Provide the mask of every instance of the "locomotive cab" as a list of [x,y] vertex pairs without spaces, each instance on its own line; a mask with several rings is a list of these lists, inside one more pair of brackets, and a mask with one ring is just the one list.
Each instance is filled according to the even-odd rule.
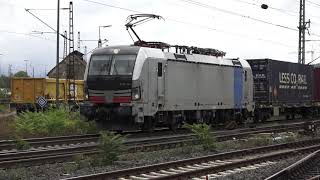
[[[132,87],[132,80],[134,68],[139,48],[135,47],[119,48],[116,47],[112,48],[102,48],[96,51],[91,55],[90,62],[87,68],[86,79],[86,84],[88,99],[91,109],[87,114],[91,119],[95,119],[99,125],[112,130],[121,130],[125,127],[134,127],[134,124],[130,121],[131,115]],[[137,91],[136,87],[133,92]],[[132,98],[137,98],[136,95]]]

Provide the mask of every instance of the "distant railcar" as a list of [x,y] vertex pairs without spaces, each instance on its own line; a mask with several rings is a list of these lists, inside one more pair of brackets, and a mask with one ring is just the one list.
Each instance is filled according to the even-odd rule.
[[295,115],[307,116],[312,114],[313,108],[313,67],[309,65],[281,61],[270,59],[249,59],[247,60],[251,67],[253,75],[254,89],[254,101],[256,105],[255,112],[255,121],[263,121],[273,116],[279,116],[284,115],[288,119],[293,119]]
[[[48,78],[12,78],[11,83],[11,97],[10,101],[11,106],[15,107],[17,110],[19,112],[27,110],[35,110],[40,107],[37,104],[37,99],[41,96],[45,98],[48,103],[53,103],[56,99],[56,80]],[[64,79],[59,79],[59,101],[66,103],[68,103],[68,99],[73,99],[74,95],[73,94],[69,95],[69,88],[74,86],[71,87],[69,82]],[[75,97],[76,101],[84,101],[84,84],[83,80],[76,80],[75,84],[75,90],[76,94]]]
[[81,107],[81,113],[90,119],[94,119],[108,129],[117,130],[139,129],[152,130],[156,124],[163,124],[172,129],[179,127],[184,122],[204,122],[214,124],[223,123],[227,121],[238,121],[243,122],[253,110],[254,106],[252,99],[253,94],[252,89],[253,82],[251,69],[249,65],[245,60],[220,58],[210,55],[165,52],[160,49],[135,46],[109,46],[93,51],[85,76],[86,85],[89,101]]
[[320,67],[319,65],[315,65],[314,68],[314,101],[316,105],[320,105]]

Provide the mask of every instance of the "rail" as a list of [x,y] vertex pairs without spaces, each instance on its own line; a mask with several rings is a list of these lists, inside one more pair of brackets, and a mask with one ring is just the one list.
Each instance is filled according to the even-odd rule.
[[293,143],[288,143],[261,147],[216,154],[212,155],[195,158],[181,160],[158,164],[114,171],[81,176],[67,178],[63,180],[80,180],[84,179],[89,180],[105,179],[132,178],[140,179],[144,178],[157,179],[188,179],[200,176],[206,176],[211,173],[215,173],[233,169],[258,163],[294,156],[303,153],[314,151],[320,148],[320,139],[315,139],[313,140],[301,141]]
[[[283,180],[296,179],[301,176],[307,174],[309,170],[313,168],[314,166],[320,162],[320,150],[317,151],[312,153],[307,156],[306,157],[291,165],[282,170],[267,178],[266,180]],[[320,171],[319,174],[309,179],[318,179],[320,174]]]

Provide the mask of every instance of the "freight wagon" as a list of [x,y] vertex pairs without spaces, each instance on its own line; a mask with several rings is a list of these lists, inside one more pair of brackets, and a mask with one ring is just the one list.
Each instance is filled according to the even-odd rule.
[[[29,110],[33,111],[40,107],[37,104],[37,99],[41,96],[45,98],[48,103],[53,103],[56,99],[56,80],[49,78],[12,78],[11,83],[11,106],[16,108],[18,112]],[[69,89],[74,87],[69,85],[70,83],[64,79],[59,79],[59,101],[64,103],[68,103],[68,99],[73,99],[75,96],[71,93],[69,96]],[[84,101],[84,84],[83,80],[76,80],[75,85],[75,93],[76,91],[75,97],[76,101]]]
[[315,65],[314,66],[314,70],[313,68],[314,76],[314,90],[313,92],[314,96],[314,100],[315,106],[320,106],[320,68],[319,64]]
[[264,121],[272,116],[284,116],[288,119],[292,119],[296,115],[308,116],[312,114],[313,98],[313,67],[309,65],[287,62],[269,59],[251,59],[247,60],[251,67],[253,75],[254,89],[254,101],[256,106],[255,111],[255,121]]

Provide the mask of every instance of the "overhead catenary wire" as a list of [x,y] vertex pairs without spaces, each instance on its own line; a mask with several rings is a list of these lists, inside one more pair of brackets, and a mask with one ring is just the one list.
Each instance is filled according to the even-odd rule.
[[40,39],[51,41],[55,42],[55,40],[42,37],[31,34],[19,32],[4,30],[0,30],[0,32],[2,32],[12,34],[21,35],[28,36]]
[[[205,8],[211,9],[226,13],[232,15],[248,19],[262,23],[266,24],[271,25],[282,28],[294,31],[298,31],[298,29],[286,26],[280,24],[276,24],[271,22],[259,19],[246,15],[239,13],[228,10],[227,10],[210,5],[198,2],[194,0],[178,0],[181,1],[191,4]],[[309,34],[315,36],[320,37],[320,35],[313,33],[311,33]]]
[[308,0],[305,1],[308,3],[314,5],[314,7],[318,7],[319,8],[320,7],[320,3],[316,3],[312,1]]
[[[47,23],[37,16],[31,12],[29,11],[32,9],[25,9],[25,11],[26,11],[31,14],[31,15],[37,19],[42,23],[52,30],[56,33],[57,33],[57,30],[52,27]],[[71,40],[67,38],[69,37],[67,37],[63,34],[59,33],[60,37],[61,35],[62,37],[67,39],[69,40]]]
[[310,62],[306,65],[309,65],[315,61],[320,58],[320,56],[314,59]]
[[[285,10],[280,8],[277,8],[269,6],[268,5],[268,9],[271,9],[279,12],[282,13],[286,14],[290,16],[294,16],[294,15],[290,13],[292,13],[296,14],[297,12],[289,10]],[[260,8],[261,6],[261,4],[257,4],[260,2],[254,3],[257,1],[253,2],[250,2],[242,0],[232,0],[240,3],[241,3],[250,5],[255,6]]]
[[[290,45],[279,42],[274,41],[261,38],[257,38],[251,37],[245,34],[241,34],[230,32],[228,32],[224,30],[220,30],[209,26],[197,24],[196,23],[178,20],[170,17],[165,17],[165,19],[170,21],[187,25],[196,26],[194,27],[202,28],[206,29],[223,33],[225,33],[240,37],[245,38],[253,39],[254,40],[263,41],[268,43],[275,44],[288,47],[296,47],[291,45]],[[90,0],[81,0],[83,1],[99,5],[108,7],[122,10],[130,12],[144,14],[144,12],[139,11],[132,9],[122,7],[113,5],[111,4],[103,3],[98,1]]]
[[295,28],[294,28],[286,26],[279,24],[277,24],[263,20],[259,19],[243,14],[220,8],[210,5],[199,2],[192,0],[178,0],[180,1],[201,7],[211,9],[225,13],[236,16],[248,19],[262,23],[266,24],[271,25],[282,28],[295,31],[299,31]]
[[[300,13],[298,11],[290,10],[288,8],[288,10],[280,8],[270,7],[272,6],[268,5],[268,9],[271,9],[276,11],[290,16],[294,16],[294,17]],[[256,1],[252,2],[250,2],[242,0],[231,0],[234,1],[241,3],[250,5],[255,6],[260,8],[261,7],[261,3]],[[315,18],[320,18],[320,16],[316,16],[312,14],[311,14],[308,16]]]

